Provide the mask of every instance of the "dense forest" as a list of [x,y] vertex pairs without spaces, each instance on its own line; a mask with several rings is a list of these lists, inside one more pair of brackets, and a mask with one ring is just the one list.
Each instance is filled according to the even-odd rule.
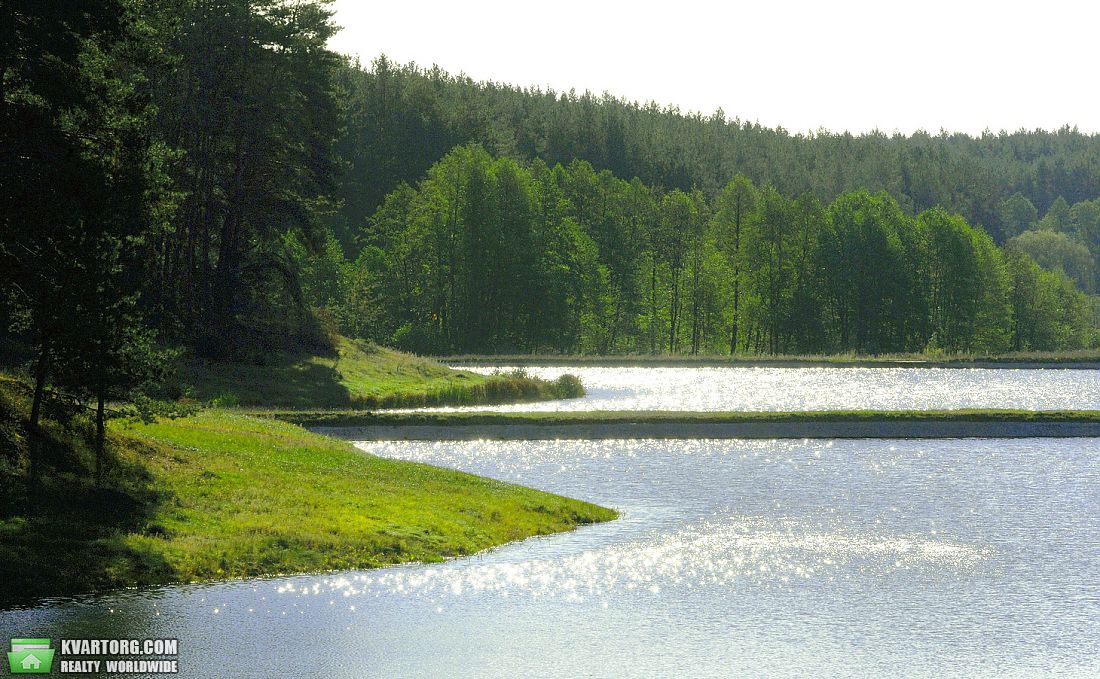
[[[1096,294],[1100,277],[1100,137],[1067,129],[982,135],[791,134],[733,120],[589,94],[559,93],[487,83],[378,58],[368,68],[352,63],[340,68],[338,81],[345,96],[346,128],[337,148],[347,163],[338,181],[338,209],[329,223],[334,239],[323,256],[326,273],[306,287],[310,301],[335,313],[345,332],[362,332],[382,341],[429,353],[514,351],[726,353],[1052,350],[1094,345],[1097,301],[1079,293]],[[372,302],[348,294],[373,277]],[[728,227],[730,191],[739,196],[734,228]],[[340,291],[339,277],[357,277]],[[348,260],[338,276],[340,249]]]
[[75,4],[13,0],[0,8],[0,318],[6,355],[26,357],[37,384],[35,407],[48,380],[105,403],[156,373],[170,347],[213,358],[254,358],[274,350],[325,345],[334,331],[425,352],[541,351],[742,353],[1025,350],[1095,347],[1100,243],[1100,137],[1068,129],[981,135],[798,134],[657,105],[499,85],[379,59],[366,68],[325,48],[335,29],[327,2],[275,0],[94,0]]
[[[711,199],[700,191],[658,191],[638,180],[626,181],[577,159],[567,166],[492,157],[482,146],[459,146],[435,164],[415,187],[404,184],[388,195],[370,221],[366,244],[356,262],[346,263],[334,238],[322,257],[303,257],[307,297],[331,312],[344,333],[366,332],[421,352],[762,353],[996,352],[1081,347],[1094,340],[1092,302],[1062,270],[1042,270],[1027,253],[1028,242],[999,248],[987,233],[939,207],[910,217],[888,193],[845,192],[827,205],[808,193],[793,199],[738,174]],[[361,297],[364,280],[373,281],[366,305]]]
[[[888,191],[909,215],[937,206],[962,216],[1002,242],[1033,226],[1051,208],[1064,215],[1072,205],[1100,197],[1100,135],[1087,135],[1071,129],[986,133],[978,137],[944,132],[889,135],[879,132],[858,135],[821,130],[813,134],[794,134],[727,117],[721,110],[706,116],[652,103],[641,104],[589,93],[560,93],[488,82],[479,83],[432,68],[395,64],[381,56],[368,67],[353,65],[341,69],[339,81],[348,101],[347,135],[339,142],[342,155],[352,164],[342,183],[343,213],[354,228],[368,218],[398,182],[418,180],[431,165],[454,146],[476,140],[494,155],[566,165],[578,158],[623,178],[638,177],[647,185],[666,190],[699,190],[711,198],[739,173],[760,185],[768,183],[785,196],[811,194],[825,203],[850,190]],[[955,105],[981,106],[980,101]]]

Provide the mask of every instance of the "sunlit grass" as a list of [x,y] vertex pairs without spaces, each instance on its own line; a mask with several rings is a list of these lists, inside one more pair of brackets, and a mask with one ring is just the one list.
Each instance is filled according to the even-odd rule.
[[157,545],[184,580],[324,569],[370,567],[405,561],[429,561],[476,552],[487,547],[528,536],[563,531],[578,524],[614,518],[613,512],[592,505],[451,470],[379,458],[360,452],[347,443],[316,435],[290,424],[210,410],[190,419],[127,427],[124,434],[149,444],[156,451],[146,462],[153,474],[176,499],[172,507],[155,517],[169,539],[139,535],[129,538],[136,545]]
[[368,455],[345,442],[314,434],[292,424],[226,410],[207,410],[191,417],[145,424],[115,421],[110,428],[108,473],[101,484],[93,482],[89,422],[79,417],[64,427],[49,419],[36,447],[37,469],[32,472],[28,454],[32,444],[24,431],[29,387],[11,378],[0,377],[0,580],[0,605],[46,596],[129,586],[379,566],[410,561],[439,561],[530,536],[558,532],[578,525],[615,518],[616,512],[587,503],[460,472]]

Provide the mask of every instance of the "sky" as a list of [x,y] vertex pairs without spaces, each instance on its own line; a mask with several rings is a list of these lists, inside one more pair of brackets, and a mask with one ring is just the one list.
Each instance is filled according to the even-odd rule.
[[334,0],[335,22],[343,28],[329,47],[368,62],[382,53],[399,64],[412,61],[485,80],[564,91],[604,93],[709,114],[721,107],[726,116],[794,132],[831,131],[911,133],[917,130],[980,133],[984,130],[1055,129],[1068,124],[1086,132],[1100,132],[1100,6],[1096,3],[1044,2],[890,2],[758,0],[749,2],[555,0],[551,2],[452,1],[448,2]]

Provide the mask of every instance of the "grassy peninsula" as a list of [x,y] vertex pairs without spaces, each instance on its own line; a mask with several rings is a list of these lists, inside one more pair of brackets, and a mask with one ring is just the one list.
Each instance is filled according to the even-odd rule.
[[362,341],[335,336],[331,351],[323,353],[275,352],[261,361],[245,362],[203,362],[195,360],[182,360],[175,391],[201,401],[226,406],[301,408],[337,408],[354,409],[509,403],[581,396],[585,393],[578,380],[571,376],[548,381],[517,373],[485,375],[449,368],[434,361]]
[[[412,561],[439,561],[530,536],[567,530],[582,524],[613,519],[614,510],[464,473],[367,455],[342,441],[314,434],[293,424],[222,409],[210,409],[186,418],[148,423],[112,422],[108,436],[109,465],[100,483],[93,481],[89,424],[78,415],[61,424],[60,415],[43,419],[43,433],[31,440],[24,430],[30,394],[28,387],[17,380],[0,376],[0,581],[5,582],[0,605],[24,602],[39,597],[131,586],[377,566]],[[35,445],[34,470],[27,453]],[[51,404],[53,414],[62,404]]]

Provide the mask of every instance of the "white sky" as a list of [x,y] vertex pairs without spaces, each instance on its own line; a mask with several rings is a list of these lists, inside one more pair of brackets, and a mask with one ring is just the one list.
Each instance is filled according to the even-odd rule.
[[835,131],[959,131],[977,134],[983,130],[1054,129],[1068,123],[1084,132],[1100,132],[1100,3],[1053,0],[1038,2],[897,2],[754,0],[750,2],[550,0],[541,2],[456,0],[450,2],[335,0],[335,22],[345,28],[330,44],[335,51],[358,55],[366,62],[383,53],[398,63],[411,61],[484,80],[611,94],[643,102],[651,100],[709,114],[721,106],[727,116],[802,133],[823,127]]

